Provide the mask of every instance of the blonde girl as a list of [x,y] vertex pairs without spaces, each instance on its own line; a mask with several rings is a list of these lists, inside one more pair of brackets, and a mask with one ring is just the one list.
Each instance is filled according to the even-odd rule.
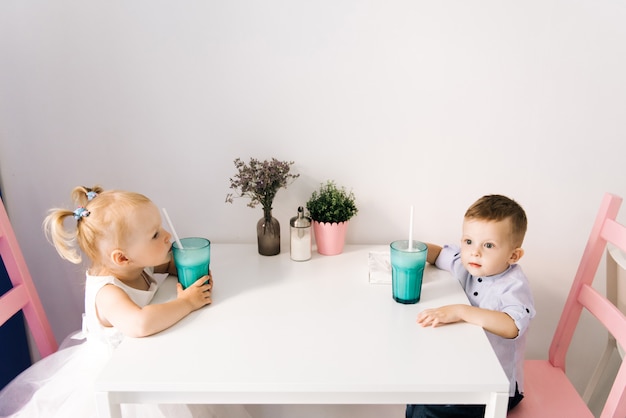
[[[117,286],[117,281],[132,289],[148,291],[152,287],[156,288],[156,282],[150,276],[151,272],[177,274],[171,255],[171,235],[163,228],[159,210],[148,198],[138,193],[117,190],[105,191],[97,186],[92,188],[76,187],[71,196],[78,207],[73,211],[58,209],[52,210],[43,223],[48,237],[62,257],[74,263],[81,263],[81,257],[75,245],[90,259],[90,266],[87,272],[88,280],[93,277],[115,277],[113,281],[100,288],[95,299],[96,315],[99,322],[103,327],[114,327],[127,336],[142,337],[164,330],[195,310],[211,302],[211,283],[205,284],[207,277],[202,278],[194,285],[185,290],[178,283],[178,295],[176,299],[167,303],[142,307],[133,302],[123,286]],[[73,219],[77,226],[69,230],[65,228],[67,218]]]
[[[88,260],[85,285],[85,312],[83,316],[83,332],[86,343],[60,350],[40,361],[16,378],[0,392],[0,417],[96,417],[93,382],[112,351],[126,337],[144,337],[160,332],[175,324],[190,313],[211,303],[212,278],[210,274],[201,278],[185,289],[178,283],[176,297],[165,303],[149,304],[159,286],[169,274],[177,274],[171,255],[171,234],[163,228],[159,210],[148,198],[139,193],[117,190],[103,190],[99,185],[91,188],[80,186],[71,191],[75,209],[51,209],[43,224],[46,235],[61,257],[73,263],[81,263],[84,255]],[[143,405],[123,405],[123,417],[250,417],[243,406],[173,405]]]

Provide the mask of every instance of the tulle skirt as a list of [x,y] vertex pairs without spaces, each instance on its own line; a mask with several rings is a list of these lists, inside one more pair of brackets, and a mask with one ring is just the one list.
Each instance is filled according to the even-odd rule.
[[[19,375],[0,392],[0,418],[98,418],[94,394],[94,381],[109,357],[108,348],[100,343],[87,342],[82,344],[63,349],[39,361]],[[122,404],[122,417],[128,418],[251,418],[244,406],[239,405]]]

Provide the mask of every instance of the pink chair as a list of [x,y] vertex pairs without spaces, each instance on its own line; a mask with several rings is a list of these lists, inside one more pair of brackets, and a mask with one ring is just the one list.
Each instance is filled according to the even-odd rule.
[[[615,338],[618,344],[626,347],[626,316],[608,299],[593,289],[592,283],[608,242],[626,252],[626,228],[615,220],[622,201],[618,196],[606,194],[602,202],[561,316],[550,347],[548,360],[526,360],[524,370],[525,397],[519,405],[508,414],[508,418],[542,418],[565,417],[570,418],[585,417],[594,418],[592,413],[565,373],[565,363],[566,355],[583,308],[587,310],[597,318]],[[622,363],[613,384],[607,400],[599,418],[626,418],[626,363]]]
[[13,287],[0,297],[0,326],[18,312],[22,310],[32,336],[41,357],[45,357],[58,350],[58,346],[24,259],[11,225],[3,203],[0,198],[0,255],[4,263]]
[[[626,314],[626,258],[625,254],[615,247],[607,248],[606,257],[606,279],[607,297],[622,313]],[[594,372],[588,383],[583,395],[583,399],[587,404],[594,394],[597,386],[605,372],[613,353],[616,352],[622,360],[625,356],[625,352],[623,347],[617,343],[614,337],[609,333],[606,347],[601,359],[598,363]]]

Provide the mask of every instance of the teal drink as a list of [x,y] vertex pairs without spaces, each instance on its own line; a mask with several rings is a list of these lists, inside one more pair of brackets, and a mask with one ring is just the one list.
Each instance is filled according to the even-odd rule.
[[416,303],[420,300],[423,274],[426,262],[427,254],[427,245],[418,241],[412,241],[412,245],[410,249],[408,247],[408,240],[401,240],[390,243],[390,258],[392,269],[392,291],[394,300],[400,303],[407,304],[412,304]]
[[179,248],[178,244],[175,241],[172,246],[173,255],[178,275],[178,280],[184,289],[191,285],[200,278],[208,274],[210,262],[210,240],[203,238],[184,238],[180,240],[184,249]]

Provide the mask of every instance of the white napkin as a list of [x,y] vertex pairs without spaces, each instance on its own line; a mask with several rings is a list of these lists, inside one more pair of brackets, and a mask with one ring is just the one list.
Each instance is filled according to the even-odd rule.
[[388,251],[371,251],[369,254],[369,258],[368,262],[369,266],[369,282],[375,284],[391,284],[392,280],[391,272],[390,255]]

